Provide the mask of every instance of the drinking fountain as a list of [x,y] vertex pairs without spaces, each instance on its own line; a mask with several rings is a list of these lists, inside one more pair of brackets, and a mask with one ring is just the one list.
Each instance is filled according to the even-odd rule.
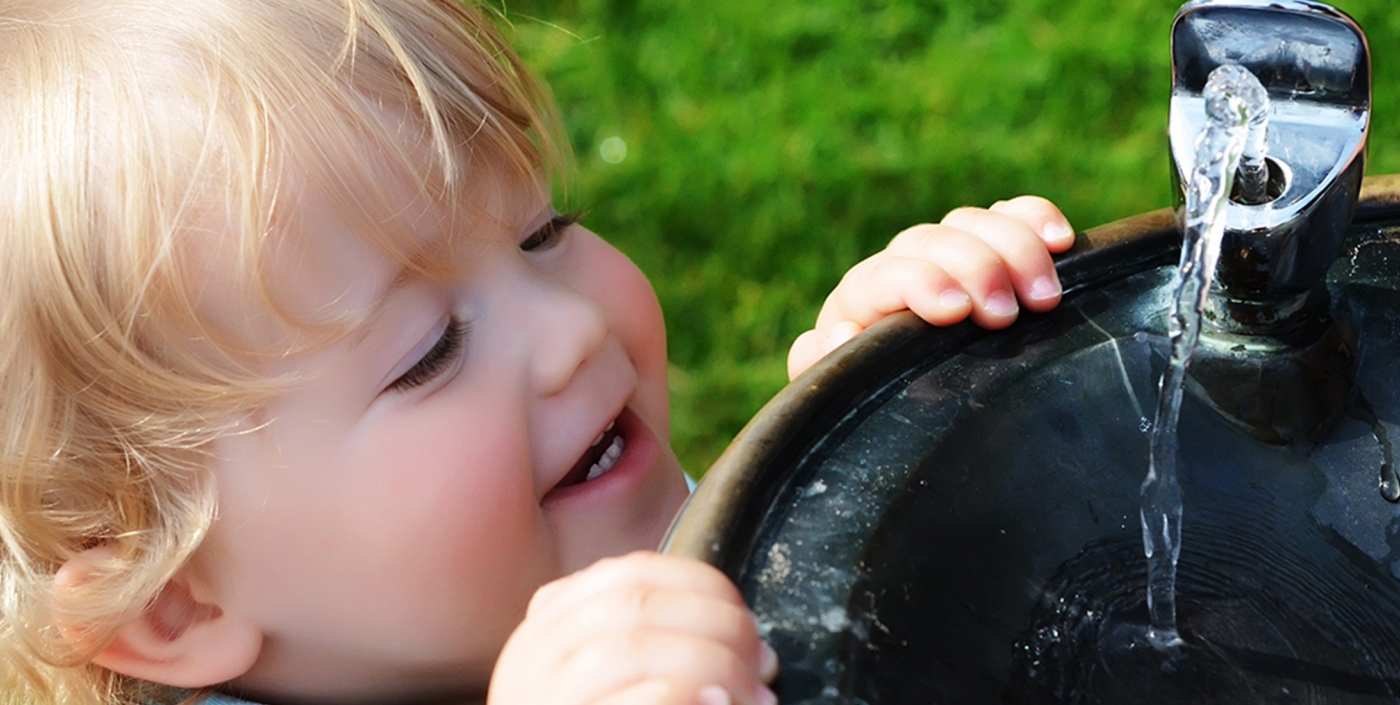
[[1256,75],[1270,97],[1264,145],[1267,157],[1257,194],[1248,200],[1236,192],[1224,208],[1225,227],[1215,281],[1205,308],[1205,335],[1194,359],[1194,388],[1216,410],[1264,442],[1305,444],[1326,435],[1341,414],[1349,389],[1352,339],[1329,315],[1328,293],[1322,281],[1340,251],[1361,184],[1370,111],[1370,72],[1365,36],[1351,19],[1329,7],[1309,2],[1282,3],[1237,0],[1190,2],[1179,11],[1171,35],[1173,78],[1168,132],[1177,194],[1194,167],[1194,144],[1206,126],[1203,90],[1211,72],[1226,63],[1241,66]]
[[1243,65],[1266,87],[1271,105],[1263,188],[1225,205],[1222,245],[1177,430],[1183,510],[1176,594],[1181,653],[1168,655],[1127,636],[1147,623],[1147,571],[1139,512],[1182,234],[1179,209],[1161,209],[1089,230],[1056,262],[1066,294],[1056,311],[1022,317],[1005,331],[984,331],[968,323],[938,330],[905,313],[883,320],[790,383],[755,417],[709,471],[671,528],[663,549],[709,561],[734,579],[784,663],[774,689],[784,703],[1400,703],[1400,520],[1389,431],[1400,424],[1400,176],[1361,178],[1370,102],[1366,39],[1350,18],[1324,5],[1296,0],[1197,0],[1184,5],[1174,21],[1171,150],[1179,190],[1188,187],[1204,77],[1221,64]]

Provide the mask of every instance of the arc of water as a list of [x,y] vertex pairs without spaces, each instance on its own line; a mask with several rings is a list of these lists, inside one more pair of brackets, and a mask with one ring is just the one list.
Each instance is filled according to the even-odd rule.
[[1237,65],[1224,65],[1215,72],[1225,71],[1218,77],[1222,86],[1215,98],[1217,105],[1212,109],[1209,94],[1207,100],[1207,110],[1222,110],[1227,122],[1236,118],[1243,119],[1245,133],[1237,171],[1239,200],[1246,205],[1262,204],[1268,200],[1267,192],[1269,173],[1266,157],[1267,144],[1266,140],[1269,101],[1266,90],[1251,72]]
[[1161,381],[1150,449],[1149,469],[1141,490],[1142,502],[1140,513],[1149,572],[1147,600],[1151,622],[1147,634],[1150,643],[1162,650],[1182,644],[1178,633],[1175,597],[1176,569],[1180,551],[1182,510],[1181,490],[1176,476],[1177,428],[1186,368],[1200,335],[1201,315],[1213,277],[1224,231],[1227,199],[1243,154],[1249,150],[1254,174],[1245,178],[1259,181],[1248,188],[1264,189],[1268,180],[1264,151],[1269,96],[1255,76],[1242,66],[1226,64],[1212,71],[1204,91],[1208,121],[1196,143],[1195,160],[1186,191],[1185,235],[1168,334],[1171,355]]

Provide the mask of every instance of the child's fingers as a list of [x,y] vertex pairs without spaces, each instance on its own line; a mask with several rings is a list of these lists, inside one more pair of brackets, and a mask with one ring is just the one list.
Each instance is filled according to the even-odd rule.
[[611,693],[626,690],[635,684],[651,680],[667,680],[690,684],[691,693],[699,693],[707,686],[717,686],[730,696],[734,705],[773,705],[777,702],[746,660],[721,644],[690,635],[656,630],[632,630],[614,633],[592,641],[574,651],[559,670],[559,681],[565,692],[582,696],[579,702],[590,702]]
[[985,243],[1001,259],[1003,268],[1015,289],[1016,295],[1025,307],[1034,311],[1047,311],[1059,303],[1062,290],[1054,264],[1045,244],[1030,226],[1017,218],[990,210],[966,208],[950,212],[943,221],[943,226],[955,228]]
[[852,269],[831,296],[818,318],[818,330],[839,320],[851,320],[864,326],[906,306],[936,325],[949,325],[969,315],[980,326],[995,329],[1010,325],[1019,311],[1013,282],[1000,254],[981,238],[948,225],[922,225],[900,233],[885,251]]
[[[981,242],[968,242],[969,251],[958,251],[958,244],[945,237],[938,242],[923,243],[923,250],[945,250],[942,255],[908,257],[896,254],[893,247],[858,264],[847,272],[838,286],[828,298],[818,315],[816,330],[825,331],[842,322],[851,322],[863,329],[894,312],[909,308],[933,318],[930,322],[939,325],[947,325],[965,318],[977,297],[969,297],[969,291],[1011,290],[1003,274],[998,282],[994,276],[978,277],[973,272],[985,270],[989,272],[996,256]],[[1014,316],[1014,301],[1011,305]]]
[[714,685],[705,685],[697,688],[694,683],[677,679],[654,678],[643,681],[606,694],[592,701],[587,705],[733,705],[733,699],[724,688]]
[[1014,217],[1029,225],[1038,235],[1052,253],[1063,252],[1073,245],[1075,237],[1073,228],[1060,210],[1049,200],[1034,196],[1021,196],[1005,201],[1000,201],[992,205],[989,210]]
[[[1012,285],[996,252],[977,238],[944,226],[921,226],[901,234],[902,243],[864,261],[851,268],[821,308],[815,329],[799,335],[789,350],[788,364],[790,380],[875,321],[906,308],[933,325],[949,326],[971,316],[981,325],[991,328],[1004,327],[1014,320],[1018,310]],[[914,256],[898,256],[897,250]]]
[[650,679],[607,694],[587,705],[734,705],[735,701],[724,688],[714,685],[706,685],[696,689],[693,683],[672,679]]
[[[685,681],[657,678],[638,682],[605,694],[591,701],[586,705],[697,705],[702,702],[693,684]],[[727,691],[722,694],[727,698]]]
[[534,618],[548,611],[566,611],[618,590],[621,586],[635,586],[656,589],[671,589],[706,594],[742,607],[743,598],[731,581],[720,570],[700,561],[646,551],[638,551],[619,557],[604,559],[583,570],[545,585],[535,592],[526,615]]
[[737,590],[722,572],[697,560],[640,552],[600,562],[538,590],[525,619],[512,635],[497,662],[492,682],[492,705],[533,702],[569,703],[700,702],[700,693],[727,695],[733,705],[770,705],[774,698],[764,685],[777,671],[776,655],[759,639],[757,626]]
[[794,379],[824,355],[821,351],[823,347],[823,334],[813,329],[800,333],[791,346],[787,358],[787,365],[789,381]]
[[[648,552],[637,552],[623,557],[601,561],[584,570],[541,588],[529,606],[527,619],[519,630],[524,638],[547,639],[558,661],[572,660],[571,651],[623,634],[658,631],[685,636],[725,647],[748,665],[750,677],[771,679],[776,660],[771,650],[760,640],[754,620],[737,589],[721,571],[700,561]],[[550,658],[536,654],[544,662]]]
[[787,363],[791,380],[827,353],[879,319],[906,307],[934,325],[949,325],[969,316],[979,326],[996,330],[1013,323],[1021,306],[1039,312],[1050,310],[1060,302],[1062,288],[1050,253],[1065,251],[1074,244],[1074,231],[1060,210],[1044,198],[1025,196],[994,204],[990,209],[962,208],[949,213],[940,224],[915,226],[898,234],[886,249],[851,268],[823,305],[814,330],[801,334],[790,349]]
[[835,349],[861,332],[864,328],[851,321],[839,321],[835,324],[819,330],[815,329],[804,332],[796,338],[789,351],[787,362],[788,366],[789,380],[794,379],[812,365]]
[[647,586],[625,585],[610,593],[599,595],[585,605],[541,615],[541,627],[549,632],[549,638],[565,648],[572,644],[584,644],[604,633],[636,630],[657,630],[687,635],[724,645],[751,664],[755,675],[760,674],[762,655],[756,624],[747,608],[703,593]]

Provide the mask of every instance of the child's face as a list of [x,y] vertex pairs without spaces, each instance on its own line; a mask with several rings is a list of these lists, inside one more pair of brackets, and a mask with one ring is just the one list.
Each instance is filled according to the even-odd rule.
[[[448,282],[412,276],[354,232],[324,197],[307,189],[292,208],[294,243],[273,253],[273,294],[295,312],[316,317],[346,311],[375,311],[365,330],[318,351],[271,364],[268,373],[294,373],[306,379],[259,413],[249,432],[218,442],[219,517],[195,564],[211,583],[221,609],[255,619],[266,635],[260,660],[242,681],[249,689],[269,695],[366,695],[484,688],[496,655],[538,585],[606,556],[656,546],[687,490],[669,441],[664,328],[656,296],[639,270],[621,253],[581,226],[567,226],[550,236],[551,208],[527,193],[506,196],[509,225],[472,224],[460,247],[461,275]],[[405,195],[402,210],[420,237],[442,239],[451,227],[434,208]],[[606,473],[585,481],[605,452],[617,437],[622,453]],[[249,313],[227,301],[214,315],[243,319]],[[244,322],[249,329],[273,328],[265,311]]]

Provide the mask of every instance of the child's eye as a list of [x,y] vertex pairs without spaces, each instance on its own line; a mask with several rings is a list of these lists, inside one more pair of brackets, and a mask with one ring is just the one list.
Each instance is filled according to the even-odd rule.
[[520,249],[528,252],[546,250],[554,246],[569,227],[579,222],[580,218],[577,214],[561,214],[555,216],[537,230],[529,235],[520,245]]
[[434,379],[459,359],[463,352],[465,338],[469,328],[468,324],[458,321],[455,317],[450,319],[440,339],[411,368],[389,384],[385,391],[405,391],[422,385]]

